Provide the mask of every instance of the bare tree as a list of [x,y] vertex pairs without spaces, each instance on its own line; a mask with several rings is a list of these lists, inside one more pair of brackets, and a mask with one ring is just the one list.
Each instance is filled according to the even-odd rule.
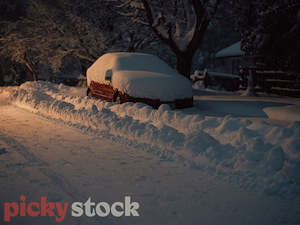
[[154,1],[144,0],[121,0],[122,4],[117,4],[121,15],[131,18],[132,22],[146,25],[153,31],[158,38],[172,50],[176,56],[177,60],[177,71],[188,78],[190,77],[193,58],[197,50],[201,45],[210,22],[216,12],[221,0],[158,0]]

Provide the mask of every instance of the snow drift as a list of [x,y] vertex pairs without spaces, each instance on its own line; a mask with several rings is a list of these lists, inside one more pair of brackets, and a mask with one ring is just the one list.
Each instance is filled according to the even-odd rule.
[[157,111],[142,103],[128,103],[120,105],[97,100],[84,96],[75,96],[66,93],[75,93],[74,88],[43,82],[28,82],[17,88],[3,88],[0,98],[8,99],[18,106],[50,118],[59,120],[76,127],[98,134],[116,137],[130,144],[138,145],[159,155],[164,159],[180,161],[195,168],[204,169],[232,182],[237,183],[246,189],[262,191],[269,194],[291,196],[299,194],[300,186],[300,122],[293,122],[285,127],[273,125],[265,122],[231,117],[206,117],[200,114],[188,114],[183,111],[173,111],[166,105],[161,105]]

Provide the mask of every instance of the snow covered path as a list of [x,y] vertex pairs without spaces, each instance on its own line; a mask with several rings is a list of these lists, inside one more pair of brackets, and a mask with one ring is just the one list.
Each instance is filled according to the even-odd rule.
[[[0,190],[1,208],[5,201],[18,201],[20,194],[25,194],[29,200],[39,200],[41,196],[46,196],[53,201],[85,201],[90,197],[96,202],[103,201],[112,202],[122,200],[125,195],[129,195],[141,204],[140,217],[104,218],[81,218],[76,220],[68,216],[62,224],[131,224],[156,225],[165,224],[192,225],[201,224],[205,225],[234,224],[252,225],[259,224],[296,224],[300,221],[299,202],[242,190],[234,185],[217,179],[207,171],[198,170],[185,167],[180,162],[163,160],[154,154],[122,144],[97,134],[92,134],[76,128],[68,126],[55,120],[48,119],[11,105],[1,105],[0,110]],[[41,218],[20,217],[13,219],[12,224],[56,224],[53,220],[42,220]]]

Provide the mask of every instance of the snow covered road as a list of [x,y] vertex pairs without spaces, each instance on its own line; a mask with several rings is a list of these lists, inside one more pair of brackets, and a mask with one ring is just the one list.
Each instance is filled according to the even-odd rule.
[[[0,109],[0,194],[1,203],[9,201],[18,201],[20,195],[24,194],[30,200],[39,200],[41,196],[46,196],[53,201],[80,201],[85,202],[90,196],[95,202],[104,201],[111,202],[123,200],[125,195],[129,195],[141,205],[140,212],[140,217],[105,218],[101,219],[97,217],[74,219],[68,214],[63,224],[132,224],[155,225],[165,224],[192,225],[201,224],[205,225],[236,224],[250,225],[261,224],[297,224],[300,220],[299,201],[291,199],[284,199],[274,196],[269,196],[259,193],[246,191],[233,184],[218,179],[207,171],[187,167],[181,162],[164,160],[150,152],[135,148],[123,143],[118,139],[110,138],[72,127],[53,119],[48,119],[12,105],[1,104]],[[56,224],[54,219],[22,217],[15,217],[10,224]]]

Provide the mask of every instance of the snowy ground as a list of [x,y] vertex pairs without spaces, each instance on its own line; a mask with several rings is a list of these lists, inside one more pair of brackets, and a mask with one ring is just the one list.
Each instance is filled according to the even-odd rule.
[[[141,218],[107,218],[102,220],[94,218],[81,218],[78,222],[68,216],[64,224],[227,224],[297,224],[300,220],[300,134],[299,101],[291,98],[247,98],[226,93],[204,92],[195,97],[195,108],[172,112],[165,104],[157,110],[143,104],[128,103],[120,105],[98,101],[84,96],[85,90],[40,82],[24,84],[20,87],[0,88],[0,175],[0,190],[1,202],[17,200],[22,193],[34,200],[46,195],[54,201],[85,201],[89,196],[98,201],[102,200],[110,202],[118,201],[128,194],[141,204]],[[41,224],[41,219],[16,218],[12,224],[24,224],[25,219],[31,224]],[[48,220],[46,224],[56,223]]]

